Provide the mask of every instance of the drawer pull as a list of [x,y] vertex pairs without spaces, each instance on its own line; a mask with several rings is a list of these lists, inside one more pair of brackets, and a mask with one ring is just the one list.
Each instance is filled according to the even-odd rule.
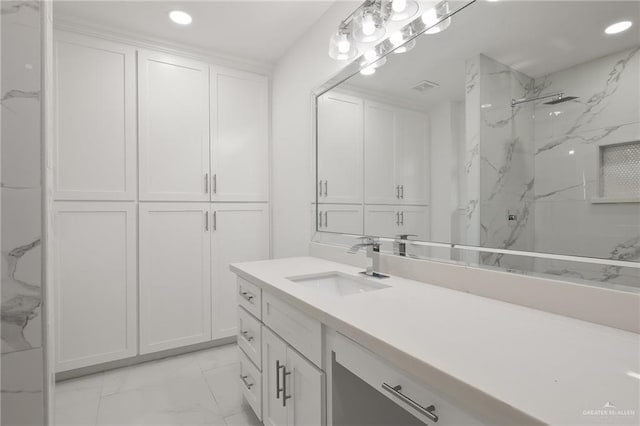
[[280,392],[282,392],[282,390],[280,387],[280,369],[283,368],[284,370],[284,365],[280,365],[280,364],[279,360],[276,360],[276,399],[280,399]]
[[240,375],[240,377],[246,387],[246,388],[250,390],[254,385],[254,383],[252,383],[247,380],[248,378],[248,376],[246,375]]
[[431,405],[427,407],[422,406],[407,396],[401,393],[402,388],[401,385],[393,386],[388,385],[387,383],[383,383],[382,388],[413,408],[434,422],[437,422],[439,418],[435,413],[435,406]]
[[241,331],[241,335],[249,342],[251,342],[254,338],[254,337],[250,335],[248,331]]
[[241,294],[241,296],[249,302],[253,304],[253,300],[254,296],[250,293],[246,291],[243,291],[239,294]]

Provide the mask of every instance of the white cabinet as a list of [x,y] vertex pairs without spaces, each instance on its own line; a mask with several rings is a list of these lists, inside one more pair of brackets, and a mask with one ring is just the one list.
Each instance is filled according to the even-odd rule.
[[58,372],[125,358],[137,354],[137,323],[136,212],[134,203],[58,202],[53,205],[52,261],[53,283],[55,290],[56,368]]
[[140,269],[140,352],[144,354],[206,341],[211,339],[211,246],[209,205],[200,203],[140,203],[140,251],[139,255]]
[[55,35],[54,93],[55,111],[54,121],[55,131],[53,141],[53,198],[59,200],[134,200],[136,195],[136,86],[135,49],[129,46],[57,31]]
[[399,181],[397,168],[400,155],[398,151],[398,108],[391,106],[365,100],[364,119],[364,168],[365,182],[364,187],[366,203],[381,204],[393,204],[399,202]]
[[180,201],[210,201],[209,148],[209,66],[204,63],[154,52],[138,51],[138,61],[139,173],[139,196],[141,200]]
[[320,425],[324,424],[324,373],[304,358],[266,327],[263,327],[263,411],[262,415],[265,426],[271,425],[275,426]]
[[229,264],[236,262],[269,259],[269,213],[267,204],[253,203],[216,204],[212,204],[211,234],[212,258],[212,304],[212,339],[235,336],[237,324],[236,288],[237,278],[229,269]]
[[424,240],[428,240],[429,236],[429,212],[428,207],[418,206],[394,205],[366,205],[364,217],[365,226],[364,235],[393,238],[400,234],[406,234],[415,236],[410,239]]
[[361,203],[363,199],[363,101],[358,98],[332,92],[328,92],[317,99],[317,127],[318,201],[322,203]]
[[429,204],[429,191],[430,187],[429,176],[429,156],[430,152],[428,118],[427,114],[409,110],[400,110],[399,115],[398,138],[400,146],[398,160],[398,181],[401,186],[400,201],[403,204],[424,205]]
[[211,110],[211,145],[212,201],[267,201],[269,194],[269,126],[268,81],[267,77],[255,74],[215,67],[211,67]]
[[429,159],[428,118],[426,114],[372,101],[364,101],[364,136],[365,204],[392,204],[425,205],[429,200],[429,189],[428,166]]
[[318,231],[330,232],[346,234],[363,234],[363,210],[362,205],[338,204],[319,204],[317,212],[317,221]]

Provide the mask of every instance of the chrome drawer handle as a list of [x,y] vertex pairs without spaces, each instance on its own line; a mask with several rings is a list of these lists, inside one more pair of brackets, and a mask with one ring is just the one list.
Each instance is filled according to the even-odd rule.
[[240,293],[242,297],[248,301],[249,302],[253,304],[253,300],[254,296],[250,293],[246,291],[244,291]]
[[407,396],[401,393],[402,388],[401,385],[393,386],[388,385],[387,383],[383,383],[382,388],[413,408],[434,422],[437,422],[439,418],[435,413],[435,406],[431,405],[427,407],[422,406]]
[[240,377],[246,387],[250,390],[254,385],[254,383],[251,383],[247,381],[248,377],[248,375],[240,375]]
[[254,337],[250,335],[248,331],[241,331],[241,335],[249,342],[251,342],[254,338]]

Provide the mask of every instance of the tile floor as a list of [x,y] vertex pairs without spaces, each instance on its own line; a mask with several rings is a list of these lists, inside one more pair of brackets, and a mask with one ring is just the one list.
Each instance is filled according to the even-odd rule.
[[77,425],[190,425],[233,426],[238,425],[257,426],[261,424],[242,397],[238,381],[239,369],[237,346],[233,344],[206,350],[145,363],[58,383],[55,390],[55,422],[56,426]]

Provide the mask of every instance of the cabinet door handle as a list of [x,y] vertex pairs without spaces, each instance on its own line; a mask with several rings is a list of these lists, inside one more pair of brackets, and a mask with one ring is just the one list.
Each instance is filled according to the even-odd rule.
[[404,199],[404,185],[401,185],[400,188],[401,191],[400,196],[401,199]]
[[216,231],[217,229],[217,211],[214,211],[213,214],[213,230]]
[[247,331],[241,331],[241,335],[249,342],[253,341],[254,337],[250,335],[251,334]]
[[253,300],[254,296],[250,293],[246,291],[241,291],[240,294],[242,297],[250,303],[254,304]]
[[291,373],[286,371],[286,365],[281,365],[283,373],[282,378],[282,394],[283,398],[282,399],[283,407],[286,407],[286,402],[287,400],[292,398],[292,396],[291,395],[287,395],[286,384],[286,377],[292,374]]
[[388,392],[425,416],[433,422],[437,422],[439,418],[435,413],[435,406],[431,405],[427,407],[423,407],[412,399],[405,395],[401,392],[402,388],[401,385],[393,386],[388,385],[387,383],[383,383],[382,388]]
[[404,211],[400,212],[400,219],[401,217],[400,225],[404,226],[404,212],[402,212]]
[[328,195],[328,182],[326,179],[324,182],[324,196],[327,197]]
[[326,210],[324,213],[324,227],[327,228],[328,226],[328,213]]
[[400,197],[400,185],[396,185],[396,198],[399,199]]
[[280,386],[280,369],[285,367],[284,366],[280,364],[279,360],[276,360],[276,399],[280,399],[280,392],[282,392],[282,390]]
[[319,229],[322,228],[322,211],[318,211],[318,227]]
[[213,194],[216,194],[217,192],[217,174],[213,174],[213,178],[212,189]]
[[205,173],[204,178],[204,182],[205,194],[209,193],[209,173]]
[[248,375],[240,375],[240,377],[244,384],[247,388],[247,389],[251,389],[254,385],[254,383],[248,382]]
[[396,212],[396,225],[399,226],[400,224],[400,213],[398,212]]
[[205,231],[208,231],[209,229],[209,211],[205,212]]

